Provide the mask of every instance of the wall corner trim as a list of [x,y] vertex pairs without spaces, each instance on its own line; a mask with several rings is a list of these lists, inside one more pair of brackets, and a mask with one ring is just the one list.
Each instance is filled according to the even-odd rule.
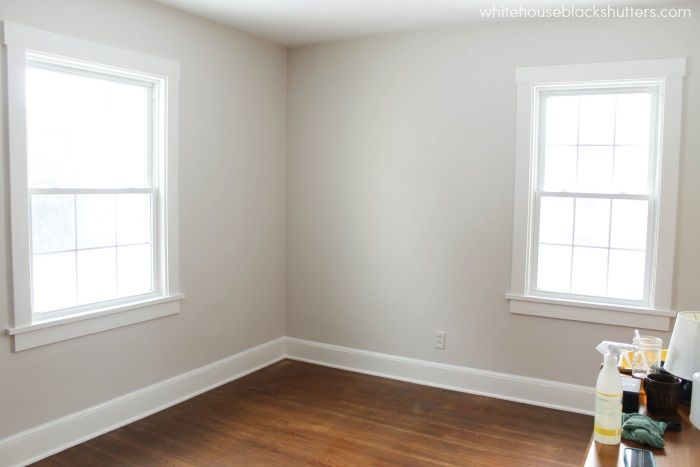
[[594,388],[590,387],[535,378],[489,371],[462,366],[415,359],[287,337],[286,342],[287,358],[300,361],[440,388],[501,399],[589,415],[593,415],[594,395]]
[[105,433],[143,418],[270,365],[285,358],[285,337],[281,337],[225,358],[105,402],[65,416],[0,440],[0,457],[4,466],[27,465]]

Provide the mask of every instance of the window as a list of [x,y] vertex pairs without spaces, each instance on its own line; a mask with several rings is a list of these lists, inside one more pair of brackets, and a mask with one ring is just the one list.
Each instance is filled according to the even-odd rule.
[[536,146],[536,182],[534,192],[533,252],[532,273],[533,293],[579,299],[627,302],[634,305],[648,305],[650,297],[649,273],[653,267],[653,234],[655,230],[656,180],[659,83],[642,85],[589,86],[570,88],[546,87],[539,89],[538,122],[540,129]]
[[152,106],[155,82],[145,80],[128,80],[113,73],[96,73],[39,55],[29,54],[26,67],[27,157],[30,228],[32,314],[72,313],[80,307],[104,306],[106,301],[133,300],[136,296],[157,294],[158,273],[153,256],[157,249],[157,234],[151,226],[157,226],[157,189],[153,153],[154,130]]
[[[60,330],[71,337],[110,328],[110,320],[123,325],[177,312],[177,305],[161,306],[182,297],[177,286],[177,255],[176,132],[177,63],[53,34],[4,22],[8,62],[8,96],[10,127],[10,153],[14,298],[14,321],[15,349],[20,349],[60,340],[45,330],[52,325],[67,325],[86,318],[102,318],[94,325],[79,324],[82,329]],[[41,332],[31,337],[32,344],[23,342],[29,332]],[[128,317],[113,318],[115,312],[127,312]]]
[[[684,69],[684,59],[658,61],[526,68],[518,69],[518,159],[517,164],[512,289],[508,296],[512,311],[571,319],[618,324],[625,322],[642,327],[645,322],[661,328],[668,327],[672,273],[680,120],[680,84]],[[599,310],[628,313],[625,318],[640,314],[651,315],[646,321],[605,317]]]

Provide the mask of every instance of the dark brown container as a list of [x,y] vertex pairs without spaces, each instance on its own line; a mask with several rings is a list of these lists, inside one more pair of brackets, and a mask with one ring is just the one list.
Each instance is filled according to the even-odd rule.
[[647,410],[651,413],[659,415],[671,415],[676,413],[678,404],[681,383],[681,379],[670,374],[655,373],[648,375],[645,380],[645,386],[647,398]]

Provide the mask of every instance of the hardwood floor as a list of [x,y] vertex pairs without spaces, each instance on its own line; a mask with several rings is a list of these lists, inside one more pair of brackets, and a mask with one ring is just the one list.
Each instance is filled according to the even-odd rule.
[[402,382],[287,360],[276,364],[163,411],[62,452],[36,464],[42,466],[197,466],[381,465],[470,465],[539,466],[580,465],[591,433],[591,417]]

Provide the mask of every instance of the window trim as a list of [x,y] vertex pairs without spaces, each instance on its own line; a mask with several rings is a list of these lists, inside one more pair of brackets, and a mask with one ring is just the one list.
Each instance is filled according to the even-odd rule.
[[[6,51],[8,130],[10,165],[10,189],[13,289],[13,309],[7,334],[13,335],[15,351],[155,318],[179,312],[179,300],[185,297],[180,292],[179,279],[178,190],[177,185],[178,125],[180,64],[176,62],[110,46],[48,32],[5,21],[3,25],[3,41]],[[42,318],[32,316],[31,306],[29,242],[29,195],[27,175],[25,88],[24,79],[26,61],[33,54],[61,57],[61,61],[73,62],[81,68],[106,70],[126,79],[147,77],[159,80],[161,84],[154,89],[163,105],[159,106],[157,121],[165,125],[164,130],[152,133],[159,139],[153,143],[162,149],[153,154],[155,164],[159,164],[157,186],[163,195],[157,197],[158,223],[153,232],[159,232],[159,239],[155,244],[160,250],[154,267],[164,272],[160,274],[159,294],[154,297],[139,296],[127,303],[103,303],[101,308],[67,315]],[[95,318],[95,325],[84,325],[87,318]],[[46,333],[47,322],[56,331]],[[114,318],[121,310],[126,314],[122,317]],[[33,331],[40,331],[41,335],[32,336]],[[106,309],[112,318],[105,317]]]
[[[524,67],[516,68],[517,105],[512,266],[511,273],[511,289],[505,296],[510,302],[510,311],[514,313],[580,321],[664,330],[668,330],[670,326],[673,272],[681,132],[682,89],[686,58],[669,59],[585,64]],[[646,305],[617,303],[549,297],[529,293],[530,265],[535,179],[536,138],[531,138],[539,123],[533,119],[538,97],[537,86],[625,83],[624,81],[661,81],[660,124],[660,136],[657,173],[658,201],[656,208],[657,221],[654,280],[652,286],[653,302]],[[649,320],[641,319],[646,315],[655,319]],[[585,307],[590,313],[580,309]]]

